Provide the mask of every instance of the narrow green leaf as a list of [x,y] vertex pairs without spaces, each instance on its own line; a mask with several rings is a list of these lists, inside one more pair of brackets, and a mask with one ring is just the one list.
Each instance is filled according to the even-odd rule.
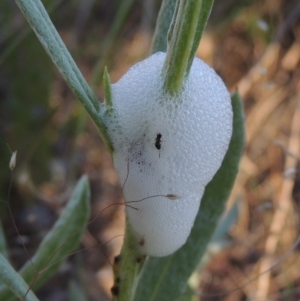
[[[29,289],[27,284],[26,283],[22,278],[12,267],[2,254],[0,254],[0,278],[2,282],[6,284],[14,295],[19,298],[22,299],[25,295]],[[32,291],[29,291],[27,295],[26,301],[38,301],[37,297],[36,297]],[[2,298],[0,299],[3,300],[8,300],[6,299]]]
[[244,115],[241,100],[237,93],[232,96],[232,105],[234,114],[233,125],[233,132],[229,147],[222,164],[220,168],[210,183],[207,185],[195,223],[190,235],[185,245],[175,253],[169,256],[161,258],[152,258],[144,265],[134,300],[153,301],[157,300],[164,301],[172,301],[179,297],[185,290],[188,279],[194,270],[198,265],[213,235],[225,206],[226,201],[233,186],[238,170],[239,163],[244,146]]
[[104,112],[104,107],[102,106],[84,78],[67,49],[51,21],[43,5],[40,0],[15,0],[17,4],[46,51],[64,78],[71,89],[81,102],[98,128],[101,136],[109,151],[112,152],[113,148],[109,138],[106,133],[106,127],[101,117],[101,113]]
[[199,21],[202,2],[203,0],[177,0],[179,1],[177,13],[174,23],[173,32],[169,34],[171,38],[168,42],[167,53],[164,64],[163,70],[165,70],[164,77],[164,90],[172,95],[179,92],[183,84],[185,76],[190,72],[187,68],[189,62],[189,58],[196,54],[191,52],[197,30],[197,26]]
[[[178,0],[178,5],[170,29],[171,31],[168,35],[170,39],[168,42],[167,51],[167,55],[164,64],[164,87],[165,91],[171,94],[175,94],[179,92],[182,86],[186,76],[188,76],[195,55],[208,19],[213,5],[213,0]],[[174,6],[170,5],[172,10]]]
[[9,259],[7,247],[5,235],[3,229],[3,227],[1,221],[0,222],[0,252],[8,261]]
[[[51,277],[58,268],[62,262],[70,253],[76,249],[84,232],[90,213],[90,192],[88,178],[84,175],[78,182],[73,192],[70,200],[60,217],[55,224],[50,232],[46,236],[40,245],[36,253],[32,259],[26,263],[20,271],[21,275],[28,284],[33,285],[34,290],[38,287],[50,277]],[[0,289],[0,300],[11,301],[11,295],[8,289]]]
[[103,83],[105,99],[105,103],[108,110],[110,106],[111,108],[112,106],[112,95],[111,86],[110,77],[108,73],[106,66],[104,69],[103,78]]
[[188,285],[187,285],[184,293],[180,296],[179,297],[179,298],[175,300],[178,301],[197,301],[198,298],[197,297],[195,294],[194,290]]
[[212,238],[212,242],[216,242],[223,239],[225,235],[229,232],[231,228],[236,222],[238,218],[239,212],[239,201],[237,200],[229,210],[222,218],[218,224],[216,228]]
[[231,241],[228,235],[227,235],[231,228],[236,222],[238,218],[239,209],[238,211],[239,203],[237,200],[234,205],[230,209],[219,221],[212,237],[208,245],[207,246],[206,251],[203,255],[197,268],[197,269],[191,277],[195,274],[201,277],[201,272],[206,265],[211,261],[213,255],[221,251],[225,248],[229,246]]
[[161,52],[166,52],[167,46],[167,37],[169,29],[175,10],[177,0],[163,0],[159,13],[156,24],[156,26],[152,43],[152,49],[151,54],[158,52],[163,51]]
[[192,46],[190,53],[190,56],[188,62],[186,73],[188,74],[197,50],[202,36],[206,26],[209,17],[212,9],[214,0],[202,0],[200,13],[198,21],[197,28]]

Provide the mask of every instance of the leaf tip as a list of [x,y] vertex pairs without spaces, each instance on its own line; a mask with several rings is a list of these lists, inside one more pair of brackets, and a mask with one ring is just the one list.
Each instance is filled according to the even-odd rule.
[[110,78],[109,74],[107,70],[107,67],[105,66],[103,74],[103,81],[104,91],[105,99],[105,103],[107,107],[111,107],[112,105],[112,100],[111,85]]

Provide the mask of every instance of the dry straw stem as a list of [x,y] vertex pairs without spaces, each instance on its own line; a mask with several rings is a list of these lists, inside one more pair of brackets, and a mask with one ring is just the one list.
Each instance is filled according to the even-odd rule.
[[289,50],[282,60],[282,67],[287,70],[292,71],[300,60],[300,42],[298,41],[296,41]]
[[[247,145],[250,145],[257,137],[260,133],[262,125],[267,121],[270,116],[284,100],[289,92],[285,89],[276,87],[273,89],[260,89],[256,98],[262,100],[257,102],[249,112],[246,121],[246,125],[247,133],[246,137],[247,141]],[[274,43],[269,45],[260,59],[237,84],[238,90],[242,97],[245,98],[249,93],[251,88],[252,88],[256,85],[262,85],[265,83],[266,79],[265,75],[258,71],[260,67],[268,72],[279,59],[280,47],[279,43]],[[233,189],[231,197],[229,201],[229,206],[233,203],[237,195],[243,195],[243,191],[242,187],[244,187],[246,182],[250,177],[254,177],[259,173],[259,169],[255,163],[249,158],[248,153],[245,153],[241,161],[241,171],[238,175],[236,182]]]
[[[298,51],[299,42],[295,41],[288,50],[283,51],[279,43],[275,42],[266,48],[265,52],[255,66],[235,85],[244,97],[245,101],[251,100],[247,114],[247,149],[241,164],[240,172],[230,199],[230,203],[238,197],[251,201],[251,203],[244,203],[242,215],[238,228],[234,230],[234,236],[243,241],[243,237],[247,235],[247,246],[258,245],[262,239],[265,246],[266,258],[262,257],[257,264],[253,266],[251,274],[244,275],[244,271],[231,267],[230,274],[236,281],[234,287],[242,286],[248,280],[267,270],[274,263],[268,255],[280,252],[277,247],[279,239],[283,238],[281,245],[285,250],[289,248],[292,237],[297,229],[287,227],[294,221],[295,213],[291,211],[291,190],[292,180],[284,180],[278,171],[282,169],[280,161],[281,151],[272,144],[273,139],[284,139],[284,134],[290,127],[291,120],[299,117],[299,107],[295,110],[295,105],[299,96],[299,86],[294,79],[299,66],[300,56]],[[263,284],[267,282],[265,287],[259,287],[259,294],[260,300],[267,300],[267,296],[272,292],[271,288],[277,289],[286,287],[296,281],[298,273],[293,266],[287,271],[284,266],[285,275],[275,280],[270,278],[270,271],[260,277],[258,281]],[[257,282],[254,282],[240,289],[252,300],[257,300],[257,296],[252,295],[257,293]],[[290,79],[287,83],[277,82],[278,75],[290,74]],[[273,217],[270,210],[262,209],[265,204],[275,208]],[[274,204],[261,201],[272,198],[274,193],[276,201]],[[286,212],[281,203],[283,199],[288,206],[290,211]],[[298,125],[293,124],[294,133],[300,130],[298,119]],[[266,226],[265,221],[272,217],[271,227]],[[270,236],[265,237],[265,228],[270,229]],[[289,151],[299,156],[299,150],[298,154],[288,146]],[[289,192],[287,192],[286,181],[290,183]],[[252,235],[248,232],[250,228],[254,229]],[[231,300],[239,300],[237,294]],[[251,251],[243,251],[245,255],[252,252]],[[256,226],[258,218],[261,226]],[[281,226],[276,225],[280,219]],[[253,218],[254,214],[256,220],[254,225]],[[258,248],[250,247],[252,251]],[[292,256],[287,261],[294,260]],[[283,293],[278,293],[278,299]],[[290,157],[286,164],[290,164]],[[270,81],[272,85],[266,86]],[[277,233],[273,230],[280,229]],[[290,217],[287,221],[287,213]],[[296,293],[294,288],[292,293]]]
[[[251,69],[246,76],[241,79],[237,85],[239,88],[239,92],[242,98],[250,91],[255,83],[256,83],[264,76],[264,72],[261,72],[261,69],[265,71],[269,70],[271,65],[278,59],[281,49],[280,42],[290,29],[294,26],[297,21],[299,17],[300,11],[300,4],[298,4],[292,12],[288,15],[286,20],[283,24],[278,30],[274,42],[269,45],[259,60]],[[283,67],[287,69],[292,70],[297,64],[297,56],[299,62],[299,43],[296,42],[290,49],[286,56],[290,56],[286,63],[284,58],[282,61]]]
[[[237,84],[239,93],[244,97],[248,96],[250,89],[257,85],[262,85],[256,98],[260,100],[249,112],[246,121],[246,125],[247,133],[246,137],[247,141],[247,145],[250,145],[257,137],[260,134],[262,125],[266,122],[271,115],[284,101],[287,97],[289,93],[288,89],[276,86],[271,89],[264,88],[263,84],[267,81],[270,71],[279,59],[280,50],[280,46],[278,42],[274,42],[268,46],[261,58]],[[234,196],[238,193],[237,189],[244,186],[249,177],[255,176],[259,173],[259,169],[255,163],[251,160],[247,154],[245,154],[242,159],[241,164],[241,169],[243,172],[239,173],[233,193]],[[289,70],[295,68],[297,62],[294,55],[298,45],[297,41],[286,54],[282,60],[282,68],[288,66]],[[261,69],[266,70],[266,74],[258,71]],[[292,62],[295,65],[291,65]]]
[[257,103],[255,107],[252,109],[247,118],[247,144],[252,143],[255,138],[261,130],[262,126],[279,105],[285,100],[289,93],[287,89],[280,87],[276,87],[276,89],[272,91],[268,97],[264,99],[264,97],[260,98],[263,100]]
[[[259,89],[257,99],[261,99],[261,101],[257,102],[255,106],[250,110],[246,119],[246,125],[247,133],[246,137],[247,141],[247,146],[251,144],[259,134],[261,127],[284,100],[289,92],[285,89],[277,87],[273,89]],[[251,88],[252,88],[256,85],[263,85],[267,80],[266,75],[258,70],[262,69],[269,73],[269,72],[272,67],[279,59],[280,47],[279,43],[276,42],[269,45],[260,59],[249,71],[236,85],[243,99],[249,94]],[[238,176],[229,203],[231,205],[237,195],[243,195],[241,187],[243,187],[248,179],[258,174],[259,173],[259,169],[255,163],[250,158],[246,152],[241,161],[241,171]]]
[[[264,256],[260,265],[260,274],[267,270],[271,266],[273,261],[272,257],[275,252],[282,229],[284,228],[287,216],[292,213],[292,201],[291,196],[294,183],[293,179],[285,178],[282,183],[281,191],[276,202],[277,206],[272,221],[270,228],[270,234],[266,240]],[[300,101],[298,101],[292,121],[291,128],[291,133],[288,144],[288,150],[295,154],[299,154],[300,136]],[[270,283],[270,271],[259,276],[257,292],[257,301],[263,301],[267,299]],[[297,159],[292,156],[286,156],[285,169],[296,167],[297,163]],[[296,97],[300,98],[300,92]]]
[[260,59],[251,69],[237,84],[238,90],[242,98],[244,98],[246,94],[250,93],[249,92],[252,88],[254,84],[258,82],[261,78],[265,76],[264,72],[261,71],[266,71],[270,69],[270,68],[278,58],[280,49],[280,47],[279,43],[275,42],[268,46],[264,53]]

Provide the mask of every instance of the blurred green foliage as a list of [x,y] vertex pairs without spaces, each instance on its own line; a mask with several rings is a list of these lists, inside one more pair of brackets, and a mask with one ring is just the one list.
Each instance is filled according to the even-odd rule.
[[[2,138],[0,142],[0,199],[6,199],[8,190],[8,179],[10,179],[10,171],[8,165],[10,157],[10,150],[18,150],[18,158],[26,159],[34,149],[39,145],[43,145],[43,157],[40,157],[38,164],[42,172],[44,160],[49,156],[50,147],[45,147],[48,139],[41,139],[46,125],[53,112],[48,105],[48,101],[51,90],[51,85],[54,79],[54,69],[53,65],[40,44],[32,32],[27,31],[27,25],[19,13],[16,6],[10,1],[0,1],[0,10],[3,17],[0,26],[0,34],[2,37],[6,35],[6,39],[2,39],[0,43],[0,58],[5,54],[5,60],[1,61],[0,70],[0,97],[1,107],[0,114]],[[22,42],[14,48],[10,48],[11,44],[20,32],[26,32]]]

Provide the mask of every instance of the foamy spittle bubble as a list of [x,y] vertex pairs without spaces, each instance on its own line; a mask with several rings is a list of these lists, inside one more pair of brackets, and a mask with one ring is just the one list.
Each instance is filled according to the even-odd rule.
[[[201,200],[205,187],[219,168],[227,150],[232,132],[232,112],[230,96],[224,84],[215,71],[199,59],[195,58],[192,65],[190,73],[179,95],[171,96],[163,92],[162,70],[165,57],[165,53],[157,53],[132,67],[117,83],[112,85],[112,98],[114,111],[107,121],[109,125],[108,129],[114,148],[113,159],[120,181],[124,186],[124,195],[127,202],[148,199],[134,204],[138,211],[128,207],[126,211],[132,230],[138,241],[143,240],[143,244],[139,246],[141,254],[154,256],[165,256],[171,254],[183,245],[189,235],[199,208]],[[173,195],[177,198],[171,198],[155,195]]]

